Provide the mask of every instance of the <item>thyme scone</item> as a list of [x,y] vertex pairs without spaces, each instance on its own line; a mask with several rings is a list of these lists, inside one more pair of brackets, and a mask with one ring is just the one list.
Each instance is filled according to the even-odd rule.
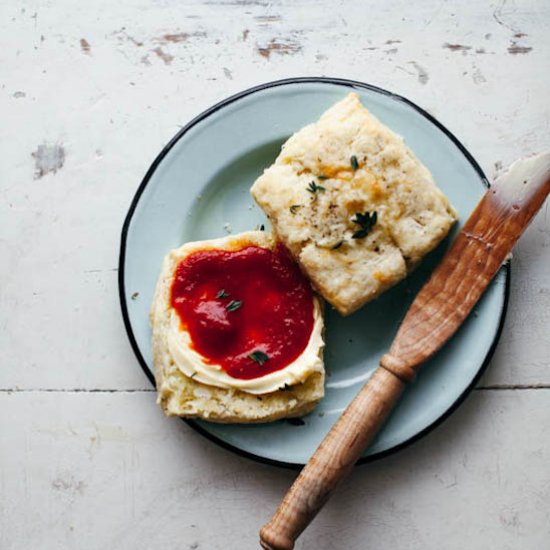
[[256,180],[251,190],[253,197],[267,215],[277,236],[290,251],[322,296],[343,315],[350,314],[404,278],[413,267],[445,238],[458,217],[448,200],[436,185],[430,172],[405,144],[402,138],[384,125],[361,104],[356,93],[351,94],[327,110],[318,121],[303,128],[287,140],[275,162]]

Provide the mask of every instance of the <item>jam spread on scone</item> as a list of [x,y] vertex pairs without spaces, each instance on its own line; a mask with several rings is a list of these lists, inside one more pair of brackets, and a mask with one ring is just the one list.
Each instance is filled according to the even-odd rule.
[[254,245],[235,251],[210,249],[196,252],[186,257],[178,264],[171,290],[171,305],[179,316],[182,326],[190,335],[193,349],[210,363],[220,365],[227,374],[237,379],[255,379],[284,368],[298,358],[308,344],[314,325],[313,289],[283,245],[279,243],[273,251]]

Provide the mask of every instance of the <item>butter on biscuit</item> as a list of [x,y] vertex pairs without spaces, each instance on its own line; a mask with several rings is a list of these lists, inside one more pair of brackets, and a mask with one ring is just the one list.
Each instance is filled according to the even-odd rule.
[[273,250],[278,243],[269,231],[250,231],[212,240],[189,242],[170,252],[165,257],[157,285],[150,316],[152,331],[152,354],[159,404],[166,415],[201,419],[222,423],[256,423],[269,422],[284,418],[300,417],[311,411],[324,396],[323,329],[323,303],[317,296],[313,296],[313,327],[306,348],[284,368],[259,377],[248,379],[230,377],[221,366],[202,356],[195,348],[190,335],[172,305],[171,298],[172,286],[179,263],[192,254],[206,250],[227,251],[237,251],[250,246]]

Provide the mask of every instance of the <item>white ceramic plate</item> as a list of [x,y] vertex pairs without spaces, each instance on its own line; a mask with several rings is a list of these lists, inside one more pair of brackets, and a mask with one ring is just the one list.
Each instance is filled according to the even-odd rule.
[[[148,313],[162,260],[166,253],[186,241],[208,239],[225,235],[228,227],[235,233],[253,228],[268,221],[249,195],[249,188],[259,174],[275,159],[283,142],[297,130],[318,118],[321,113],[352,90],[358,93],[364,105],[384,123],[401,135],[432,174],[459,213],[460,223],[465,221],[486,189],[487,181],[478,164],[452,134],[425,112],[404,98],[362,83],[328,78],[301,78],[269,83],[243,92],[212,107],[185,126],[156,158],[136,193],[123,227],[119,269],[120,296],[123,316],[130,340],[139,362],[153,383]],[[325,357],[327,371],[326,396],[319,406],[300,423],[284,421],[261,425],[224,425],[198,421],[188,421],[197,430],[226,448],[258,460],[284,466],[302,466],[341,413],[375,369],[382,354],[387,351],[399,324],[414,296],[448,246],[448,239],[425,260],[412,276],[350,317],[343,318],[328,308]],[[435,358],[423,367],[417,379],[406,391],[398,406],[361,461],[369,460],[399,449],[427,432],[454,410],[473,386],[486,366],[498,339],[506,308],[510,267],[504,266],[464,325]]]

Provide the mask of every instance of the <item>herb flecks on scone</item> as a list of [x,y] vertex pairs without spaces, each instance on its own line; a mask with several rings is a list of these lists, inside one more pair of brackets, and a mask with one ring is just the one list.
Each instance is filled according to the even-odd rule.
[[324,371],[322,358],[323,342],[323,320],[320,300],[284,246],[266,231],[255,231],[209,241],[188,243],[166,255],[151,313],[153,336],[153,355],[159,402],[166,414],[202,418],[219,422],[263,422],[302,415],[310,411],[323,396]]
[[364,108],[354,92],[324,113],[318,121],[301,129],[286,142],[274,164],[258,178],[251,189],[252,195],[268,216],[279,239],[287,246],[323,297],[344,315],[351,313],[404,278],[413,267],[446,236],[456,220],[456,214],[446,198],[436,185],[429,171],[404,143],[402,138],[390,130]]

